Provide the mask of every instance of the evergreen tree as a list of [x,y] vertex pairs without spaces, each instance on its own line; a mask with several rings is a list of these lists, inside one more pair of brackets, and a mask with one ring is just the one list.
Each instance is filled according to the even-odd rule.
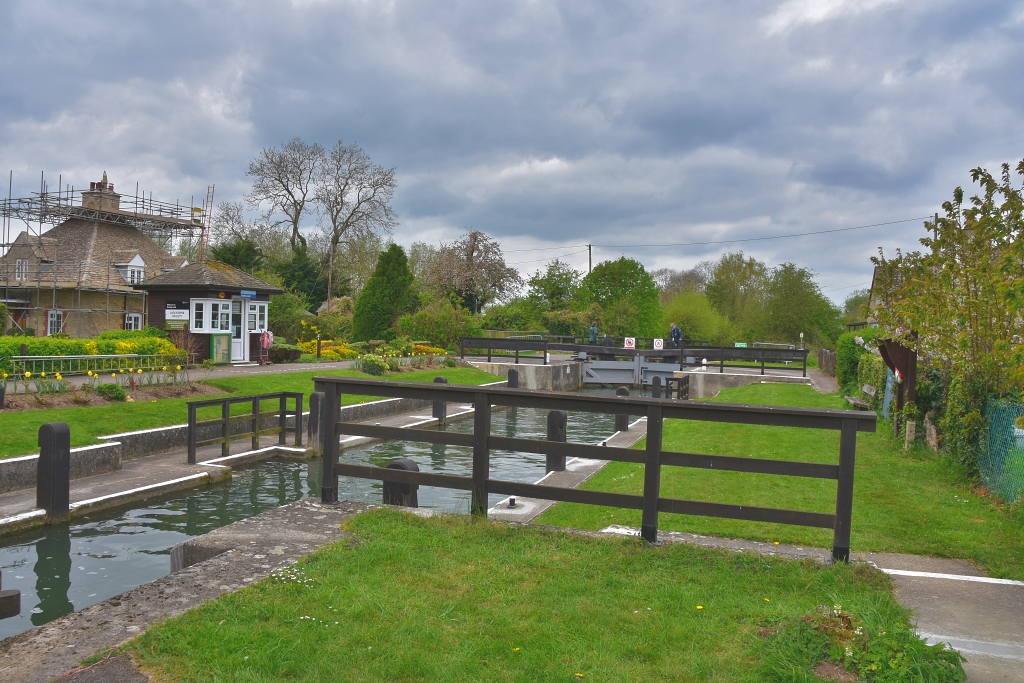
[[358,341],[383,338],[397,317],[415,308],[416,298],[412,289],[413,275],[409,268],[405,252],[398,244],[391,244],[387,250],[380,255],[373,273],[356,301],[353,319],[353,337]]

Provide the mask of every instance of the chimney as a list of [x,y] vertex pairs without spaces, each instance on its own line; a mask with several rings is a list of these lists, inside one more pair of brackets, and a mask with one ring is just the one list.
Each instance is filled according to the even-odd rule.
[[112,183],[109,183],[105,170],[101,182],[90,182],[90,190],[82,193],[82,207],[105,211],[119,211],[120,195],[114,193],[114,187]]

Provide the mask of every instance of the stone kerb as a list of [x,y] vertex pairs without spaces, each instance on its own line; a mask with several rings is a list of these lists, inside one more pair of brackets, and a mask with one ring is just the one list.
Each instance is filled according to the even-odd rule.
[[[98,474],[113,472],[121,469],[122,457],[122,443],[115,441],[106,443],[71,449],[70,478],[77,479]],[[0,460],[0,494],[35,487],[39,458],[39,454],[18,457]]]

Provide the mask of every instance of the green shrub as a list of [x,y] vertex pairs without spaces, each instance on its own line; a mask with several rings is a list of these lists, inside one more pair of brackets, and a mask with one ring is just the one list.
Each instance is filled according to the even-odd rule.
[[372,354],[366,354],[359,359],[359,364],[361,371],[367,374],[377,376],[385,374],[389,369],[388,361],[384,357]]
[[147,326],[141,330],[110,330],[103,332],[96,336],[96,340],[136,340],[153,337],[157,338],[168,339],[168,334],[165,330],[151,326]]
[[301,358],[303,352],[301,348],[295,345],[279,343],[275,343],[268,351],[268,356],[271,362],[276,363],[292,362],[297,361]]
[[8,306],[4,303],[0,302],[0,336],[4,335],[7,326],[8,312]]
[[860,357],[869,352],[863,345],[857,343],[856,339],[859,338],[866,342],[874,340],[878,332],[878,328],[866,328],[855,332],[847,332],[840,335],[836,343],[836,362],[837,380],[840,385],[844,386],[852,382],[858,381],[859,365]]
[[887,379],[887,367],[879,355],[872,353],[865,353],[859,357],[857,376],[858,388],[862,393],[864,385],[870,385],[876,389],[875,397],[866,396],[872,403],[874,408],[878,408],[882,405]]
[[[686,339],[708,340],[717,345],[727,345],[734,340],[733,326],[728,319],[717,311],[703,292],[681,291],[668,301],[663,307],[666,324],[676,323]],[[662,334],[668,334],[666,329]]]
[[448,357],[444,359],[443,364],[446,367],[453,368],[457,367],[457,362],[454,358]]
[[398,316],[415,308],[418,302],[412,289],[413,275],[409,269],[406,254],[398,244],[391,244],[387,250],[380,255],[373,273],[360,294],[355,304],[352,322],[352,335],[359,340],[378,339],[382,338]]
[[476,319],[464,308],[454,306],[450,300],[442,297],[435,300],[414,314],[402,316],[397,322],[395,328],[398,334],[419,340],[429,340],[432,345],[448,349],[458,348],[460,337],[479,336],[482,332]]
[[126,401],[127,395],[123,387],[113,383],[99,385],[96,389],[99,396],[111,401]]

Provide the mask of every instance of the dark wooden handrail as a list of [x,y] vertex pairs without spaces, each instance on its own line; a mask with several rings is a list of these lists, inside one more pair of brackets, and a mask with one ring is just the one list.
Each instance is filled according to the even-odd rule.
[[[197,447],[221,443],[221,458],[230,455],[230,441],[251,438],[251,449],[259,449],[260,436],[279,433],[279,445],[285,445],[286,432],[294,432],[294,446],[302,446],[302,413],[304,393],[299,392],[278,392],[256,395],[197,400],[188,402],[187,455],[189,465],[197,463]],[[220,437],[198,441],[198,428],[208,425],[220,425]],[[197,421],[198,408],[221,407],[221,417],[210,420]],[[231,434],[230,425],[237,422],[251,422],[250,431],[238,434]],[[231,415],[231,405],[250,403],[251,408],[247,414]],[[263,417],[278,415],[277,427],[260,428]],[[260,404],[265,401],[278,401],[277,410],[261,411]],[[289,399],[294,400],[294,410],[288,411],[287,404]],[[293,415],[294,421],[292,428],[287,426],[287,417]]]
[[[495,493],[642,510],[641,537],[652,542],[657,538],[658,512],[676,513],[830,528],[834,530],[833,557],[847,562],[849,558],[856,437],[858,431],[875,432],[876,414],[854,411],[697,402],[682,400],[550,392],[494,386],[480,387],[335,377],[314,377],[321,408],[320,429],[323,464],[322,501],[328,503],[337,502],[338,476],[349,476],[393,482],[468,490],[472,492],[471,513],[486,516],[488,493]],[[840,432],[839,463],[830,464],[663,451],[661,435],[665,418],[836,430]],[[660,496],[660,473],[662,465],[838,480],[835,513],[827,513],[665,498]],[[496,436],[490,433],[491,406],[506,406],[647,416],[647,442],[644,450]],[[642,496],[563,488],[490,479],[490,451],[497,449],[543,454],[558,457],[582,457],[644,464],[644,492]],[[342,393],[467,403],[474,404],[474,432],[470,434],[339,422]],[[342,434],[462,446],[473,448],[472,476],[443,475],[337,462],[339,439]]]

